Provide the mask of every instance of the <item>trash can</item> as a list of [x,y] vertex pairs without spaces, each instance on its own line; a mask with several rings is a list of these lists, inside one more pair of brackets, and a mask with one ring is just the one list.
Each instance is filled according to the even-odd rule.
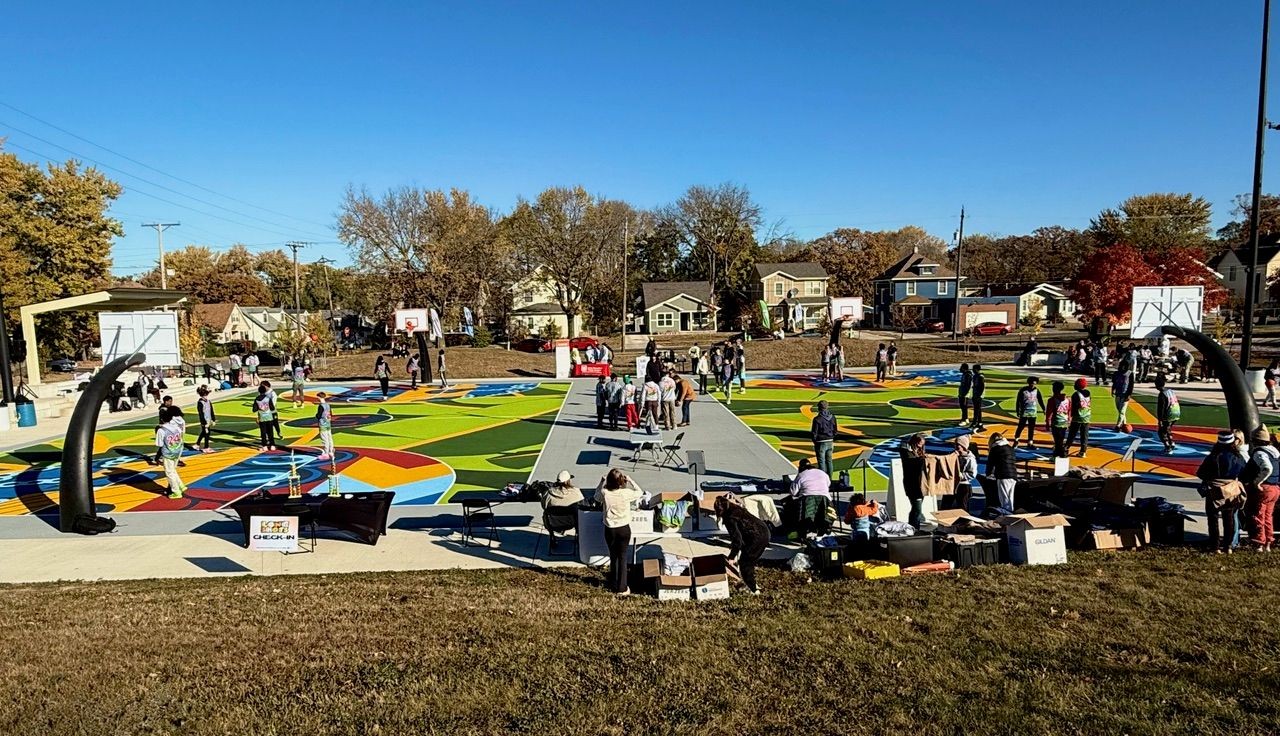
[[1265,371],[1261,369],[1249,369],[1245,371],[1246,385],[1249,391],[1256,396],[1265,392],[1265,388],[1264,377]]
[[15,405],[19,427],[29,427],[36,426],[37,422],[35,406],[34,402],[29,401],[15,401]]

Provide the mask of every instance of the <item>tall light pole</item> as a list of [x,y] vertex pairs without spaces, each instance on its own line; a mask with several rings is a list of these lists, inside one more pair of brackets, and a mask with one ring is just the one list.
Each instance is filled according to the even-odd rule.
[[334,309],[329,273],[329,264],[336,262],[326,257],[322,257],[316,261],[317,265],[324,265],[324,274],[328,305],[330,314],[329,317],[332,321]]
[[1259,87],[1259,96],[1255,145],[1254,171],[1248,245],[1249,253],[1248,278],[1246,285],[1241,347],[1241,369],[1248,370],[1251,356],[1254,310],[1259,288],[1257,275],[1258,269],[1259,234],[1265,133],[1267,129],[1266,112],[1266,90],[1269,30],[1270,0],[1264,0]]
[[963,260],[963,242],[965,211],[963,205],[960,212],[959,228],[956,236],[957,248],[957,259],[955,285],[952,338],[954,342],[958,338],[959,330],[961,285],[962,277],[961,272]]
[[300,293],[299,288],[300,280],[299,276],[298,249],[312,244],[304,241],[290,241],[284,244],[292,250],[294,273],[294,290],[295,312],[293,316],[295,324],[300,334],[302,331],[302,327],[300,319]]
[[171,227],[181,226],[179,222],[169,223],[160,223],[143,223],[142,227],[151,227],[156,229],[158,240],[159,266],[161,285],[161,289],[167,289],[167,270],[165,262],[165,256],[163,236],[163,231]]
[[625,218],[624,223],[623,252],[623,281],[622,298],[620,322],[620,350],[625,350],[626,346],[625,341],[627,317],[628,273],[629,229],[629,218]]

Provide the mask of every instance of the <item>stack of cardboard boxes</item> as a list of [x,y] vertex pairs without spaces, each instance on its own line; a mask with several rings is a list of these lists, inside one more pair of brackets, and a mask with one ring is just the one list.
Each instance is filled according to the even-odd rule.
[[708,555],[693,557],[686,574],[677,576],[663,574],[662,561],[657,559],[647,559],[642,562],[642,577],[654,590],[658,600],[713,600],[726,599],[730,596],[729,577],[725,555]]

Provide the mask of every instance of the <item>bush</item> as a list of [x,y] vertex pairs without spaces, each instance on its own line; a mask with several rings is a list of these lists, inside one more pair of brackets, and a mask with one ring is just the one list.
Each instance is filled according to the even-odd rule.
[[472,337],[472,346],[479,348],[487,347],[493,344],[493,336],[489,329],[483,325],[479,325],[474,328],[474,333]]
[[554,319],[548,319],[546,323],[543,326],[539,334],[539,337],[545,340],[554,340],[560,338],[560,331],[558,325]]

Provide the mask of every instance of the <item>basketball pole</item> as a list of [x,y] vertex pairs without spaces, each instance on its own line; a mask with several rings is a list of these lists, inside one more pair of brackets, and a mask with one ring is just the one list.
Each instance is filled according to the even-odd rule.
[[3,285],[0,283],[0,388],[2,392],[0,398],[6,406],[12,404],[15,400],[11,361],[10,360],[9,341],[5,313]]
[[1261,55],[1253,182],[1248,244],[1249,255],[1242,332],[1240,365],[1242,370],[1248,370],[1251,359],[1253,325],[1255,304],[1258,300],[1258,292],[1262,284],[1258,284],[1258,255],[1264,145],[1264,139],[1267,128],[1266,111],[1266,94],[1269,30],[1270,0],[1264,0],[1262,28]]

